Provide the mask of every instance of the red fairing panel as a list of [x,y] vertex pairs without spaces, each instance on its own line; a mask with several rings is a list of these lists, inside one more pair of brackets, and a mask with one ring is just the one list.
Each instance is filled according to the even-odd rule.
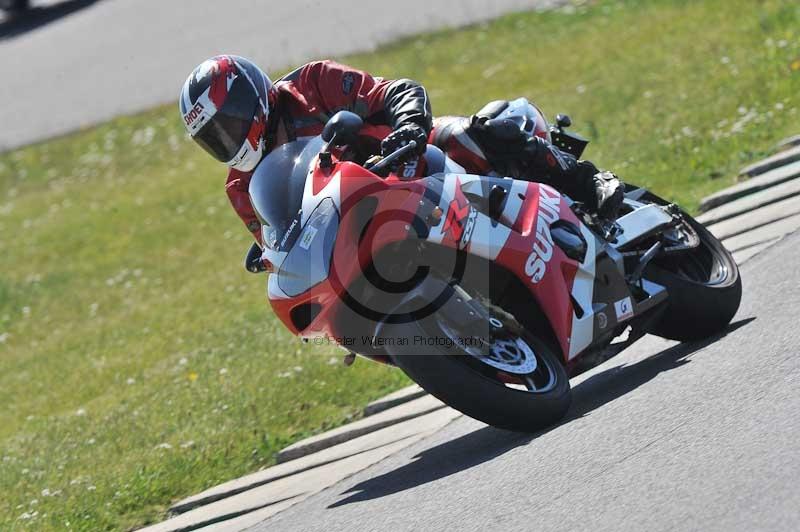
[[567,257],[559,247],[554,245],[550,232],[550,225],[558,219],[569,221],[580,227],[580,223],[562,196],[553,188],[543,184],[530,183],[517,219],[506,243],[496,261],[518,276],[529,289],[547,317],[560,343],[565,359],[569,356],[574,310],[570,299],[578,266],[576,261]]

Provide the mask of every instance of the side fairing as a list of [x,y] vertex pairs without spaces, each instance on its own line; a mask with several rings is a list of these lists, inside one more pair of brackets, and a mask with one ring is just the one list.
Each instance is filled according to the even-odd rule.
[[[457,172],[404,182],[382,179],[351,163],[340,163],[334,172],[314,171],[308,177],[303,195],[301,219],[302,224],[321,201],[331,197],[342,217],[340,233],[334,248],[331,273],[325,282],[296,297],[290,297],[282,291],[273,273],[268,283],[268,293],[273,309],[292,331],[303,336],[336,335],[337,331],[332,328],[333,316],[351,282],[361,274],[364,266],[377,251],[394,242],[419,237],[440,245],[464,251],[453,256],[478,256],[500,265],[520,279],[529,292],[531,301],[540,307],[559,341],[565,360],[573,359],[593,342],[596,316],[593,307],[595,284],[595,260],[599,249],[595,236],[579,221],[570,208],[570,200],[549,186],[507,178],[473,175]],[[580,262],[571,258],[554,242],[550,229],[557,223],[568,223],[580,232],[587,245],[584,261]],[[368,231],[363,232],[350,226],[349,210],[367,195],[375,198],[377,207]],[[305,329],[295,328],[291,314],[299,305],[316,304],[321,308],[319,317]],[[499,186],[504,191],[503,200],[492,218],[486,214],[486,203]],[[430,212],[441,209],[440,219],[433,222]],[[478,271],[477,276],[485,275],[487,284],[492,282],[491,273]],[[362,240],[371,244],[365,249]]]
[[[595,318],[593,304],[597,247],[596,238],[577,218],[570,208],[571,201],[547,185],[517,180],[461,174],[447,174],[443,179],[442,193],[438,203],[443,212],[443,221],[431,229],[428,239],[433,242],[458,248],[495,262],[516,275],[528,289],[533,300],[542,309],[559,341],[566,360],[574,358],[590,345],[593,339]],[[551,228],[558,222],[566,222],[580,231],[587,245],[584,262],[571,259],[552,241]],[[487,201],[493,187],[502,187],[505,191],[505,199],[495,221],[475,207],[481,201]]]

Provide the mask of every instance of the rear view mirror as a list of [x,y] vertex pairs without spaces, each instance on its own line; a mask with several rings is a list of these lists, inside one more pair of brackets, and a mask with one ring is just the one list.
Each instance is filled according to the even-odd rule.
[[556,123],[559,128],[569,128],[572,124],[571,118],[567,115],[561,114],[556,115]]
[[339,111],[328,121],[324,127],[322,134],[322,139],[326,142],[335,145],[342,145],[349,144],[355,141],[359,132],[363,125],[363,121],[360,116],[352,112],[346,111]]

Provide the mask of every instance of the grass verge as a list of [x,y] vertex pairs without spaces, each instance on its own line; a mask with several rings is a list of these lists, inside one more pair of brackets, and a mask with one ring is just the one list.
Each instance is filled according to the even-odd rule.
[[[301,345],[281,328],[265,306],[263,279],[245,274],[239,263],[249,237],[229,207],[222,189],[223,170],[186,140],[173,104],[141,115],[121,118],[91,130],[0,155],[0,436],[0,529],[125,529],[157,520],[170,501],[271,463],[275,452],[293,440],[347,421],[368,401],[407,382],[398,372],[363,362],[349,369],[340,366],[336,349]],[[694,209],[702,196],[732,183],[738,167],[767,153],[779,138],[797,132],[800,80],[800,7],[792,0],[606,1],[546,13],[514,15],[470,29],[419,36],[346,61],[385,77],[411,76],[429,88],[436,113],[470,113],[491,99],[526,95],[549,113],[570,112],[577,131],[594,139],[585,156],[629,179]]]

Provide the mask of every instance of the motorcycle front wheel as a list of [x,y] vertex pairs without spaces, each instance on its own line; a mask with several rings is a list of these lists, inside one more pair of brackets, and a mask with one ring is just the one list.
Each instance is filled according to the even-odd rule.
[[385,325],[382,336],[392,339],[410,339],[408,343],[397,341],[387,342],[387,350],[394,363],[423,388],[443,402],[468,416],[502,429],[523,432],[534,432],[557,422],[566,414],[571,400],[569,379],[557,351],[523,329],[507,313],[493,312],[493,329],[488,348],[479,353],[462,342],[458,332],[451,329],[447,321],[436,314],[417,322]]

